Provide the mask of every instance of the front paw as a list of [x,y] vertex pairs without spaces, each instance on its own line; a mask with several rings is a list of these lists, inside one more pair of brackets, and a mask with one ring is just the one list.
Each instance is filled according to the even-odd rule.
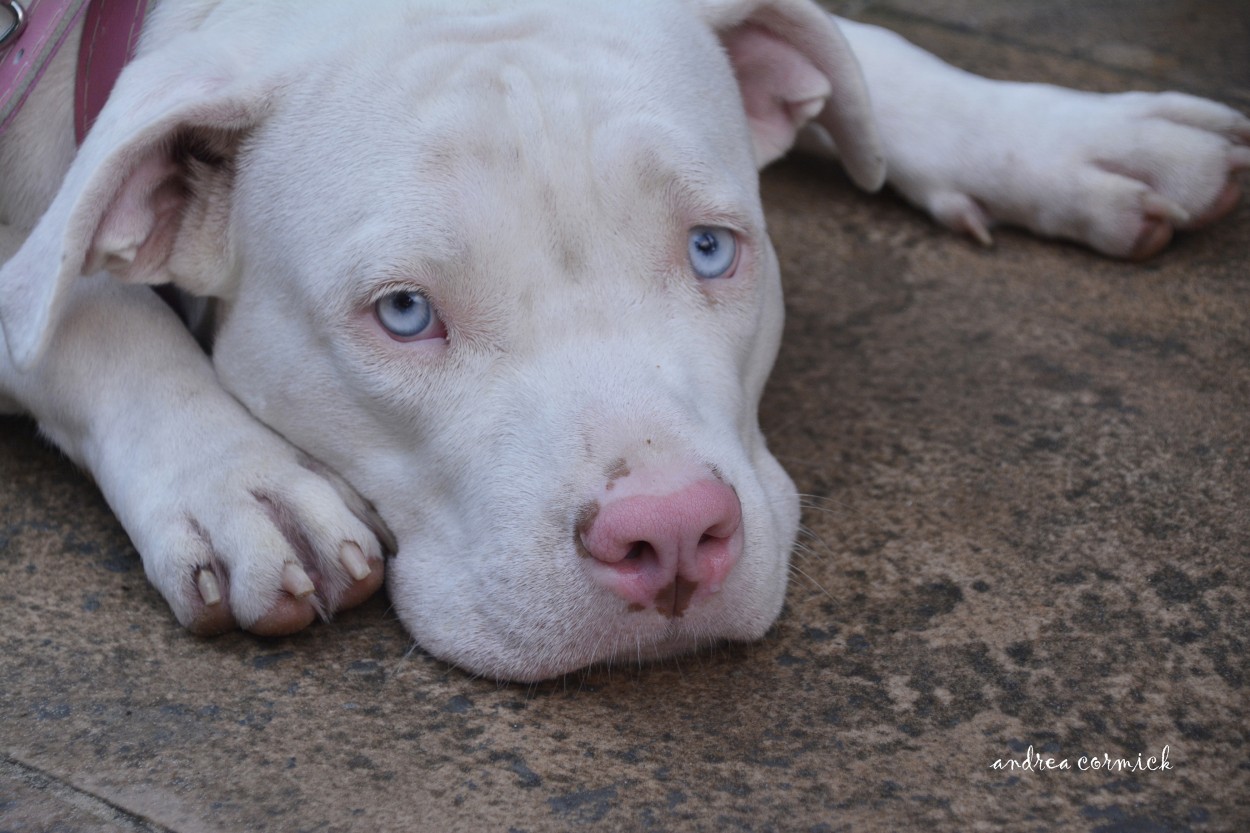
[[239,628],[262,635],[290,634],[368,599],[383,583],[385,552],[394,552],[394,541],[375,509],[338,476],[272,434],[212,449],[194,469],[164,471],[158,493],[166,498],[142,502],[140,517],[122,517],[142,557],[147,576],[164,596],[180,623],[197,634],[213,634]]

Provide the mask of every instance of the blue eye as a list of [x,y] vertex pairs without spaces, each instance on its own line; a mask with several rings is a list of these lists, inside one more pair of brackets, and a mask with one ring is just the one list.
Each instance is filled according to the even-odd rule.
[[688,246],[690,262],[694,271],[700,278],[707,279],[723,278],[731,274],[737,262],[737,246],[735,234],[727,228],[699,226],[691,229]]
[[428,299],[417,291],[400,290],[389,294],[377,301],[375,305],[375,313],[378,320],[391,335],[400,340],[413,340],[419,337],[433,337],[442,335],[442,327]]

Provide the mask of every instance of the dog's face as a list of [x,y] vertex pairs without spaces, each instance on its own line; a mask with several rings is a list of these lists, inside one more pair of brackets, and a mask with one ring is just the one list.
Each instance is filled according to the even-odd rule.
[[[780,36],[818,13],[800,3],[656,4],[555,9],[423,11],[378,24],[285,68],[257,110],[245,110],[190,152],[181,188],[198,229],[173,238],[157,272],[226,301],[213,355],[222,380],[261,420],[338,471],[375,503],[400,544],[387,572],[392,604],[421,647],[478,673],[515,680],[537,680],[602,661],[650,659],[717,641],[759,638],[780,612],[799,509],[792,483],[767,448],[756,419],[759,400],[780,339],[782,307],[777,261],[764,228],[756,164],[784,149],[829,93],[823,65]],[[85,260],[107,262],[114,249],[130,256],[116,271],[133,280],[152,243],[104,245],[126,200],[112,197],[97,231]],[[120,190],[162,194],[159,167],[138,151]],[[783,77],[757,90],[734,76],[759,56],[775,58]],[[137,190],[130,182],[146,176],[157,184]]]
[[[780,610],[798,511],[792,483],[765,447],[755,412],[779,342],[782,312],[778,267],[765,231],[750,140],[730,66],[708,30],[671,14],[661,42],[619,39],[621,21],[602,18],[571,33],[547,22],[485,43],[463,30],[424,29],[437,48],[370,56],[332,84],[330,74],[298,92],[254,135],[246,174],[236,184],[242,279],[213,352],[223,380],[262,420],[335,468],[375,503],[400,542],[387,576],[394,608],[420,644],[433,653],[486,675],[535,680],[604,660],[658,657],[714,640],[760,637]],[[615,510],[653,550],[620,563],[590,541]],[[676,531],[650,527],[625,495],[667,501],[695,515]],[[724,540],[712,554],[682,553],[689,533]],[[331,144],[304,141],[330,120],[341,126]],[[684,58],[701,72],[675,85],[671,62]],[[358,90],[383,73],[397,80],[365,98]],[[678,575],[689,600],[664,592]],[[620,576],[635,565],[658,576]]]

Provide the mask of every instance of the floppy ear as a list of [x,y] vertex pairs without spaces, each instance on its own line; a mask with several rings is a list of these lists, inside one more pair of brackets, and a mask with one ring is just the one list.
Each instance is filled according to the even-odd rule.
[[195,54],[194,45],[178,45],[138,59],[127,68],[63,180],[59,193],[20,249],[0,270],[0,320],[12,359],[19,368],[30,366],[43,347],[73,280],[106,269],[121,280],[143,283],[175,283],[197,294],[220,294],[229,278],[228,217],[235,153],[245,134],[256,125],[266,96],[239,81],[240,75],[220,54]]
[[695,0],[701,15],[718,33],[734,67],[748,116],[758,166],[763,166],[781,156],[794,145],[798,131],[810,122],[823,127],[834,141],[847,172],[858,185],[872,192],[881,187],[885,178],[885,161],[872,108],[857,59],[836,25],[832,16],[807,0]]

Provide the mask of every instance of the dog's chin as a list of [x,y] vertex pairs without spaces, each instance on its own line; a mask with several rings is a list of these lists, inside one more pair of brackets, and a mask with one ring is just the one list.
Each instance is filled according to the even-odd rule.
[[584,646],[571,646],[542,655],[530,653],[468,654],[459,651],[448,655],[434,655],[439,659],[456,666],[465,672],[501,683],[534,684],[569,676],[590,674],[600,669],[641,669],[720,648],[731,643],[755,641],[764,635],[765,630],[733,638],[703,638],[691,633],[671,634],[648,643],[640,641],[614,644],[605,648],[601,642],[595,651],[587,651]]
[[683,658],[714,652],[732,643],[754,641],[764,634],[738,639],[699,639],[691,635],[684,634],[670,637],[648,645],[623,646],[608,656],[584,662],[575,657],[564,662],[554,661],[521,665],[502,666],[491,671],[482,670],[480,674],[504,683],[533,684],[570,677],[575,679],[589,677],[600,671],[629,670],[640,672],[653,666],[661,666],[670,662],[680,663]]
[[580,593],[565,587],[565,600],[552,597],[521,603],[493,605],[480,594],[476,600],[454,592],[428,592],[419,570],[405,569],[403,548],[388,573],[388,588],[394,610],[420,649],[471,674],[502,682],[535,683],[597,667],[639,667],[709,650],[728,643],[756,641],[765,635],[781,611],[785,593],[785,568],[748,592],[726,592],[715,601],[674,618],[653,610],[629,611],[624,601],[605,599],[591,587]]

